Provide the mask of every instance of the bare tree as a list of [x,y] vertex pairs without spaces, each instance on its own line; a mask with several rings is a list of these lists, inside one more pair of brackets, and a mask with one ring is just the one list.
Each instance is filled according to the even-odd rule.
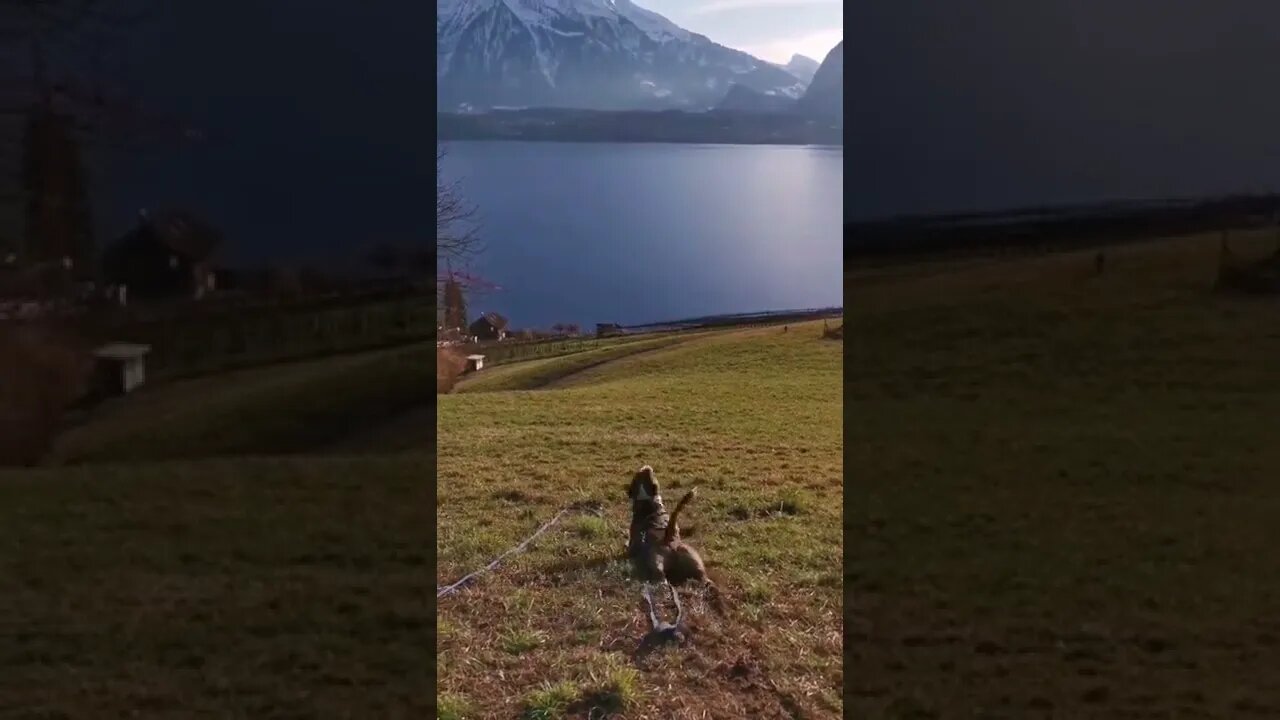
[[[137,151],[173,140],[183,143],[199,138],[199,133],[177,118],[166,118],[142,111],[137,103],[106,86],[106,60],[112,46],[124,45],[125,36],[151,15],[152,0],[0,0],[0,175],[0,211],[7,215],[21,209],[25,240],[16,243],[33,261],[72,257],[81,271],[95,254],[91,225],[85,145]],[[13,249],[15,238],[0,241]]]
[[436,166],[437,182],[436,209],[436,234],[432,262],[436,265],[438,293],[442,287],[443,293],[438,299],[444,311],[441,320],[449,328],[467,328],[467,296],[494,290],[496,286],[463,270],[483,249],[478,232],[477,209],[465,200],[459,180],[445,180],[442,167],[447,154],[443,147],[437,146]]
[[436,172],[437,176],[435,253],[437,261],[442,261],[447,265],[464,266],[482,251],[477,222],[477,209],[466,201],[462,194],[460,180],[446,180],[443,174],[442,165],[447,154],[443,147],[437,146]]

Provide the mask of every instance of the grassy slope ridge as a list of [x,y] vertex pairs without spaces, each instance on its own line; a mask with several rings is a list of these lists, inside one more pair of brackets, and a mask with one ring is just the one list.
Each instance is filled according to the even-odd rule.
[[854,542],[846,555],[846,596],[851,654],[847,706],[859,717],[946,717],[959,710],[1011,717],[1233,717],[1280,714],[1280,693],[1269,679],[1280,673],[1280,626],[1273,613],[1280,596],[1280,563],[1272,530],[1280,511],[1280,446],[1274,434],[1280,411],[1280,302],[1213,295],[1218,238],[1202,237],[1109,251],[1105,275],[1093,276],[1093,252],[989,263],[878,282],[875,273],[848,276],[850,343],[844,397],[850,409],[848,463],[854,483],[845,517]]
[[96,413],[90,422],[69,432],[56,442],[52,460],[59,462],[125,461],[309,452],[430,402],[433,396],[429,384],[434,365],[430,347],[419,346],[254,369],[146,389]]
[[597,366],[609,363],[634,354],[662,349],[688,340],[691,336],[680,336],[676,335],[642,340],[633,340],[596,349],[543,359],[532,360],[499,366],[464,378],[454,391],[459,393],[543,389]]
[[332,440],[430,402],[431,348],[411,348],[267,367],[152,387],[100,408],[59,442],[59,458],[75,466],[0,472],[0,701],[0,717],[215,717],[428,718],[433,701],[433,664],[422,653],[433,645],[435,626],[428,610],[431,510],[427,502],[434,469],[434,416],[419,418],[414,444],[399,455],[355,459],[332,456]]
[[[707,334],[595,366],[538,391],[468,392],[439,398],[438,582],[451,582],[524,537],[568,502],[590,498],[606,504],[606,522],[578,518],[541,538],[534,548],[441,605],[439,671],[442,707],[469,707],[473,717],[513,717],[524,711],[587,715],[592,708],[628,708],[626,717],[773,717],[799,706],[811,717],[840,717],[841,668],[840,560],[841,552],[841,344],[820,339],[821,323]],[[685,594],[696,628],[692,646],[645,656],[638,674],[631,658],[646,627],[638,591],[619,555],[628,519],[623,490],[631,472],[644,462],[655,465],[668,497],[696,484],[701,492],[682,522],[686,535],[705,555],[730,596],[730,615],[718,619],[697,594]],[[520,387],[549,373],[544,365],[523,376],[493,377],[498,387]],[[584,358],[563,360],[582,370]]]

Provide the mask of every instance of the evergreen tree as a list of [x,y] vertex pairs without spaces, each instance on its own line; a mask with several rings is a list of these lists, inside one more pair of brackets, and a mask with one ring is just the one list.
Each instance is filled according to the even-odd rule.
[[91,210],[80,148],[73,131],[71,118],[37,105],[28,115],[23,141],[23,189],[26,201],[26,231],[25,254],[35,261],[60,262],[64,258],[70,258],[78,275],[89,271],[95,266],[96,252],[93,235]]
[[464,292],[460,282],[451,276],[445,282],[443,303],[445,314],[445,328],[464,328],[468,327],[466,303]]

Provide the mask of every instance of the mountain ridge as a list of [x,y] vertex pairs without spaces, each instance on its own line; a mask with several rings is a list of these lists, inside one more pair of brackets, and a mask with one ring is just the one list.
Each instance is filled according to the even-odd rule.
[[757,92],[799,98],[808,84],[791,72],[682,28],[661,15],[626,0],[437,0],[437,110],[452,112],[508,107],[550,106],[605,110],[658,109],[708,110],[714,107],[736,83]]
[[812,82],[813,78],[822,63],[802,54],[797,53],[792,55],[789,61],[781,67],[807,84]]
[[796,104],[796,111],[808,117],[843,121],[844,87],[844,56],[843,39],[825,57],[808,86],[803,96],[799,98]]

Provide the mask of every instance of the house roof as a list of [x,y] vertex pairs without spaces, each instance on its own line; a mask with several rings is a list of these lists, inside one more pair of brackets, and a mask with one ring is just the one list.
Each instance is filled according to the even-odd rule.
[[476,320],[476,323],[485,322],[495,329],[502,330],[506,328],[508,324],[508,319],[497,313],[491,312],[487,313],[483,313],[481,317]]

